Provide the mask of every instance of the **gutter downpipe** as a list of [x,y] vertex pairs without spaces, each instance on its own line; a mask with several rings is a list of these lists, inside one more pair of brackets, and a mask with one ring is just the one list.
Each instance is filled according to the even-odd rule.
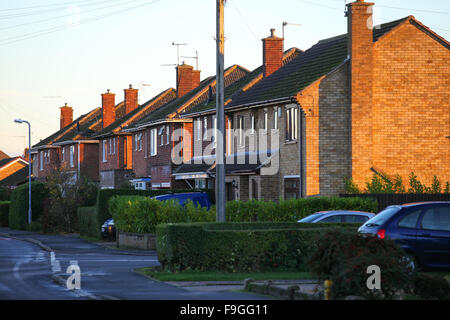
[[76,178],[80,179],[80,141],[78,141],[78,150],[77,154],[78,162],[78,170],[77,175],[78,177]]

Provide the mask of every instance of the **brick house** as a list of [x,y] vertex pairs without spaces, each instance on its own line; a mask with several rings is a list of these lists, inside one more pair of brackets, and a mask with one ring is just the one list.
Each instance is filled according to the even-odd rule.
[[137,105],[137,90],[131,87],[124,90],[126,110],[124,115],[116,120],[116,115],[114,111],[115,99],[115,95],[109,92],[102,94],[102,110],[103,116],[102,129],[91,137],[100,141],[98,154],[99,158],[99,176],[101,188],[113,188],[117,187],[122,183],[131,179],[134,175],[132,168],[132,135],[121,130],[148,115],[162,106],[175,99],[176,95],[174,88],[170,88],[162,92],[140,106]]
[[[255,152],[258,150],[249,148],[249,144],[243,144],[244,140],[254,138],[246,134],[234,136],[233,129],[246,128],[251,128],[251,121],[254,121],[253,127],[258,120],[266,123],[273,121],[272,114],[266,112],[260,117],[252,117],[248,112],[242,113],[231,113],[227,111],[227,106],[239,95],[247,91],[278,68],[288,63],[303,52],[295,47],[282,52],[282,39],[275,36],[275,30],[271,30],[271,36],[263,39],[263,64],[224,90],[225,108],[225,127],[227,131],[225,137],[226,163],[225,167],[226,175],[227,200],[238,199],[247,200],[251,197],[248,184],[250,176],[258,176],[262,163],[257,156],[256,163],[250,163],[251,152]],[[204,186],[214,186],[215,167],[214,158],[208,155],[215,155],[213,131],[213,125],[216,116],[215,112],[216,101],[215,96],[210,103],[199,105],[180,116],[193,119],[193,136],[194,154],[192,159],[181,166],[174,172],[175,180],[185,180],[189,185]]]
[[[210,102],[215,91],[215,77],[209,77],[200,82],[200,71],[194,69],[185,63],[176,67],[177,73],[177,98],[142,119],[124,130],[133,135],[133,154],[132,159],[134,172],[137,178],[151,178],[151,188],[184,188],[189,187],[184,181],[175,180],[171,173],[180,165],[173,161],[173,155],[177,153],[176,147],[182,145],[183,154],[177,154],[183,159],[190,159],[192,150],[192,118],[182,118],[181,115],[196,106]],[[225,70],[225,87],[229,87],[247,74],[249,71],[237,65],[233,65]],[[173,135],[181,132],[179,136]]]
[[12,189],[18,185],[28,180],[28,170],[29,162],[25,159],[21,157],[10,157],[3,153],[5,156],[1,158],[1,150],[0,153],[0,187],[6,187]]
[[[285,65],[280,62],[272,64],[272,72],[246,90],[234,95],[225,108],[226,113],[233,123],[233,128],[278,130],[279,142],[278,150],[271,150],[272,162],[278,159],[278,172],[269,175],[255,174],[236,176],[233,184],[237,199],[257,198],[269,200],[316,195],[336,195],[344,191],[344,177],[352,178],[355,183],[362,187],[371,179],[374,173],[392,176],[399,174],[405,182],[409,173],[413,171],[422,182],[430,184],[434,174],[443,181],[450,181],[450,125],[449,108],[450,94],[449,43],[411,16],[377,26],[372,27],[372,3],[357,1],[347,4],[348,33],[320,41]],[[268,58],[281,60],[282,46],[272,46]],[[278,40],[264,43],[264,53],[267,45]],[[243,150],[249,150],[244,141]],[[256,149],[259,154],[263,151]]]

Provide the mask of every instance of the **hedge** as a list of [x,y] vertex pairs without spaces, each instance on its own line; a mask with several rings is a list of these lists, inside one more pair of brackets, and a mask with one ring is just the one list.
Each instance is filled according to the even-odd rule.
[[313,224],[309,225],[303,224],[293,224],[289,225],[274,223],[261,223],[255,222],[250,224],[216,223],[164,224],[156,226],[158,259],[165,270],[175,271],[188,269],[202,271],[240,272],[285,271],[289,270],[302,271],[306,270],[306,264],[315,247],[315,243],[318,236],[334,228],[344,228],[349,230],[356,231],[358,224]]
[[77,209],[77,213],[79,229],[80,235],[94,238],[99,239],[101,236],[101,232],[97,222],[96,206],[90,206],[88,207],[80,207]]
[[[11,201],[9,213],[9,228],[14,229],[25,230],[28,224],[28,202],[29,198],[28,193],[28,183],[21,185],[14,190],[11,195]],[[48,197],[48,190],[43,182],[31,182],[32,206],[32,221],[38,222],[43,212],[43,207],[42,203],[44,199]]]
[[[291,222],[295,223],[300,219],[317,211],[342,209],[374,212],[378,205],[373,199],[324,197],[312,198],[285,200],[279,202],[256,200],[244,201],[229,201],[226,205],[226,222],[260,222],[264,221],[277,222]],[[197,222],[215,222],[216,214],[214,205],[209,211],[203,208],[197,208],[192,204],[184,207],[168,204],[166,208],[161,202],[153,203],[149,198],[140,196],[118,196],[111,199],[109,209],[113,214],[116,225],[121,231],[139,233],[153,233],[157,224],[164,223]]]
[[10,202],[11,201],[0,201],[0,226],[3,227],[8,227],[9,214]]

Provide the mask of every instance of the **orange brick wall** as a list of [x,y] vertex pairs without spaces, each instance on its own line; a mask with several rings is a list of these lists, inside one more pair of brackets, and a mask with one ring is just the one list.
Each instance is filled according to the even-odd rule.
[[[389,175],[401,174],[405,183],[410,172],[414,171],[420,181],[430,185],[434,174],[442,181],[450,181],[450,139],[445,137],[450,136],[450,53],[449,49],[407,21],[379,40],[374,46],[373,127],[373,165],[375,169]],[[370,179],[370,175],[365,179]]]

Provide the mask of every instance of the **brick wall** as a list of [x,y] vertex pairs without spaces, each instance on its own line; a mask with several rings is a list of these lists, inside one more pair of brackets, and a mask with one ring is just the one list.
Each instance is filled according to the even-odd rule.
[[101,95],[102,97],[102,127],[104,128],[108,126],[114,122],[116,118],[114,109],[115,107],[115,94],[109,92],[109,89],[108,92]]
[[99,145],[95,143],[89,143],[87,144],[80,144],[80,173],[85,176],[92,181],[99,181],[99,155],[98,157],[99,149]]
[[434,174],[442,181],[450,181],[450,139],[445,137],[450,136],[450,49],[431,37],[407,21],[378,41],[374,48],[374,96],[373,113],[374,117],[373,158],[373,165],[375,169],[389,175],[400,174],[406,183],[409,172],[414,171],[420,181],[430,185]]

